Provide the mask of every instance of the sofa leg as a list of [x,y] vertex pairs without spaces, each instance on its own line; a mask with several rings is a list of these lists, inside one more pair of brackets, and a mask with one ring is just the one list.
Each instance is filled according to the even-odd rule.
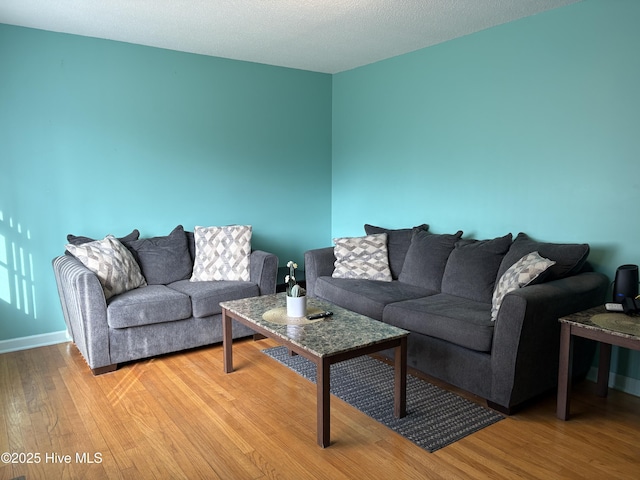
[[514,409],[510,407],[506,407],[493,402],[487,400],[487,406],[492,409],[495,410],[500,413],[508,416],[513,414],[514,413]]
[[114,364],[106,366],[91,369],[94,376],[96,376],[115,371],[116,370],[118,365],[117,364]]

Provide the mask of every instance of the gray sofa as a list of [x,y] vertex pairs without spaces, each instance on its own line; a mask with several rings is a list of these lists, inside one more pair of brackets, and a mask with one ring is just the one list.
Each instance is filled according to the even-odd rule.
[[[305,274],[308,295],[317,297],[384,322],[409,330],[408,347],[409,366],[485,399],[490,407],[508,414],[527,401],[555,387],[557,383],[559,344],[559,317],[604,303],[609,282],[606,276],[592,271],[587,261],[589,246],[585,244],[557,244],[536,242],[522,232],[513,240],[511,234],[491,240],[461,239],[462,232],[450,235],[430,234],[426,225],[409,229],[390,230],[365,224],[366,235],[386,233],[391,281],[334,277],[334,246],[305,252]],[[496,283],[508,269],[522,257],[534,251],[556,263],[530,284],[506,293],[492,321],[492,302]],[[586,341],[574,345],[574,375],[584,376],[590,367],[595,347],[592,342]]]
[[[120,363],[215,343],[222,341],[221,309],[219,302],[275,293],[278,258],[272,254],[257,250],[250,252],[250,281],[189,281],[195,255],[194,235],[179,226],[166,237],[140,239],[138,230],[118,240],[131,251],[147,281],[146,285],[106,298],[104,289],[95,273],[75,257],[67,253],[52,260],[64,317],[69,334],[95,375],[115,370]],[[252,335],[253,331],[236,323],[233,328],[234,338]],[[69,235],[68,240],[73,244],[82,244],[92,239]]]

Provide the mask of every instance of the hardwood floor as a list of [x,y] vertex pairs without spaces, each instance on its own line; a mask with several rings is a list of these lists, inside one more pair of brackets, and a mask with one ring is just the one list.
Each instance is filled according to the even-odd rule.
[[65,478],[76,479],[326,479],[502,479],[525,478],[555,479],[566,478],[638,478],[640,471],[640,398],[612,390],[605,400],[594,395],[595,384],[585,381],[573,388],[571,419],[566,423],[555,418],[555,397],[551,395],[510,417],[431,454],[423,450],[338,399],[331,397],[332,445],[324,450],[317,446],[315,428],[315,386],[260,352],[276,343],[267,339],[259,341],[243,341],[234,343],[234,374],[224,375],[220,345],[128,364],[113,372],[95,378],[73,344],[63,344],[0,355],[0,453],[12,452],[17,463],[0,462],[0,480],[24,476],[25,480]]

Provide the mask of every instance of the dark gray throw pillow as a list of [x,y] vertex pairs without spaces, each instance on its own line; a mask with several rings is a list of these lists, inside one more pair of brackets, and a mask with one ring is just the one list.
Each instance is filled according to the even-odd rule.
[[195,261],[196,253],[195,239],[194,232],[192,231],[185,231],[185,232],[187,239],[189,251],[191,257],[192,263]]
[[510,233],[504,236],[489,240],[459,240],[448,259],[443,278],[441,292],[481,302],[491,303],[499,267],[512,242],[512,234]]
[[134,256],[141,268],[144,277],[149,285],[165,285],[176,281],[190,278],[193,266],[188,246],[187,238],[182,225],[178,225],[169,235],[150,238],[144,238],[125,243]]
[[541,256],[556,262],[548,271],[543,281],[555,280],[573,275],[577,273],[582,269],[586,262],[590,251],[590,246],[587,244],[570,244],[548,243],[539,242],[532,239],[525,233],[520,232],[514,240],[509,250],[505,256],[500,267],[498,278],[512,265],[524,256],[537,250]]
[[461,237],[463,232],[459,231],[455,234],[431,234],[423,230],[414,230],[411,243],[405,258],[403,267],[398,279],[399,281],[435,291],[440,291],[443,276],[448,259],[456,243]]
[[[95,241],[96,239],[84,236],[78,236],[71,234],[67,234],[67,242],[73,245],[78,246],[91,242]],[[138,239],[140,234],[139,230],[135,229],[132,232],[123,237],[117,238],[121,243],[125,244],[128,242],[133,241]],[[73,254],[67,250],[65,250],[65,255],[73,256]]]
[[[71,234],[67,234],[67,242],[77,246],[86,243],[91,242],[97,240],[92,238],[84,236],[78,236]],[[123,237],[117,239],[122,243],[133,241],[139,239],[140,233],[136,228],[132,232]]]
[[403,267],[406,255],[411,243],[414,230],[418,230],[427,231],[429,227],[426,223],[412,228],[394,229],[388,229],[368,224],[364,224],[364,228],[367,235],[387,233],[387,245],[389,265],[393,279],[398,279]]

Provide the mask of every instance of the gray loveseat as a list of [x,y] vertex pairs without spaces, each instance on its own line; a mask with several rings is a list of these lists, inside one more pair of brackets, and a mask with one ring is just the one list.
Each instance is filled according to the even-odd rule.
[[[105,298],[105,291],[97,275],[74,256],[67,254],[56,257],[52,262],[67,329],[74,342],[95,375],[115,370],[120,363],[215,343],[222,341],[221,309],[219,302],[275,293],[278,259],[275,255],[259,250],[249,252],[249,279],[245,281],[190,281],[196,252],[193,232],[185,232],[180,225],[168,236],[140,239],[138,230],[118,240],[131,251],[146,280],[146,285]],[[239,324],[233,326],[234,338],[252,335],[253,331]],[[81,245],[92,239],[70,235],[68,239],[72,244]]]
[[[308,294],[382,321],[408,330],[408,364],[412,367],[487,400],[488,405],[504,413],[512,413],[517,406],[555,387],[557,383],[559,344],[559,317],[604,303],[609,282],[606,276],[592,271],[587,261],[589,246],[585,244],[557,244],[537,242],[521,232],[514,240],[511,235],[484,241],[461,239],[462,232],[450,235],[430,234],[426,225],[409,229],[390,230],[365,224],[366,235],[386,234],[387,250],[391,281],[336,277],[334,271],[336,259],[333,246],[305,252],[305,272]],[[556,262],[529,285],[514,289],[505,295],[492,320],[492,306],[496,283],[509,268],[520,259],[537,250],[541,256]],[[595,347],[591,341],[574,345],[574,376],[586,375],[591,363]]]

